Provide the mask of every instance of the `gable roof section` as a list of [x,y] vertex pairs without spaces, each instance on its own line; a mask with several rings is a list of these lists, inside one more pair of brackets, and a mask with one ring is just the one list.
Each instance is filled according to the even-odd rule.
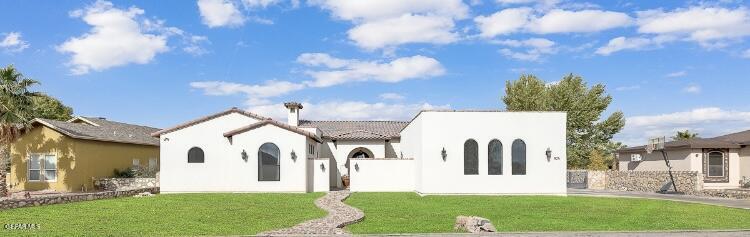
[[271,125],[293,132],[301,135],[306,136],[318,142],[322,142],[322,140],[315,134],[305,130],[294,127],[284,123],[269,119],[267,119],[262,121],[254,123],[244,127],[229,131],[223,134],[225,137],[229,137],[249,131],[266,125]]
[[32,125],[37,124],[41,124],[66,136],[78,139],[100,141],[121,143],[142,145],[159,146],[159,139],[149,135],[160,129],[150,127],[130,124],[89,117],[76,117],[82,121],[87,121],[84,123],[73,123],[71,119],[70,122],[39,118],[32,120]]
[[267,118],[247,111],[241,110],[235,107],[231,108],[231,109],[221,112],[203,117],[181,124],[171,128],[165,129],[153,133],[150,135],[156,137],[161,135],[179,130],[207,121],[229,114],[234,113],[238,113],[255,119],[262,120],[266,120]]
[[[730,142],[712,138],[708,139],[702,138],[693,138],[693,139],[677,141],[671,141],[665,143],[665,149],[690,149],[713,148],[740,148],[741,146],[735,143]],[[632,152],[645,151],[645,145],[643,146],[629,147],[617,150],[619,152]]]
[[389,139],[400,138],[400,131],[409,123],[405,121],[322,121],[300,120],[299,123],[300,127],[314,127],[320,129],[323,133],[323,138],[347,140]]
[[715,139],[730,142],[736,143],[742,145],[750,145],[750,130],[745,131],[740,132],[719,136],[712,139]]

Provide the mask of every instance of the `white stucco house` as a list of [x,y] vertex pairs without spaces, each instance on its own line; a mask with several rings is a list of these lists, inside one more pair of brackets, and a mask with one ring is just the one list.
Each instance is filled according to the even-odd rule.
[[426,110],[419,113],[410,121],[322,121],[300,120],[301,103],[284,103],[288,111],[288,119],[286,123],[235,108],[187,122],[152,134],[160,139],[161,193],[199,192],[316,192],[347,188],[353,191],[413,191],[423,194],[535,194],[566,195],[566,114],[562,112],[513,112],[466,110]]

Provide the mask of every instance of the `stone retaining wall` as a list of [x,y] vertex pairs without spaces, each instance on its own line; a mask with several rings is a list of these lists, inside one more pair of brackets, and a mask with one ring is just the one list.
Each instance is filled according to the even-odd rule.
[[157,178],[102,178],[94,180],[94,186],[96,190],[106,190],[110,191],[128,189],[151,188],[160,186]]
[[24,199],[7,199],[0,202],[0,210],[18,208],[24,207],[37,206],[57,204],[104,199],[133,196],[144,192],[159,193],[159,187],[150,187],[148,188],[144,188],[124,190],[114,191],[106,191],[90,193],[69,193]]
[[[651,192],[656,192],[666,188],[673,190],[668,171],[604,171],[606,182],[605,188],[611,190],[628,191]],[[703,188],[703,179],[702,174],[696,171],[672,171],[678,191],[690,194],[698,194],[702,192]]]
[[606,189],[607,181],[607,175],[606,171],[596,171],[592,170],[587,172],[587,188],[590,189]]
[[7,179],[7,173],[2,171],[0,171],[0,197],[4,197],[8,195],[8,191],[7,186],[8,188]]

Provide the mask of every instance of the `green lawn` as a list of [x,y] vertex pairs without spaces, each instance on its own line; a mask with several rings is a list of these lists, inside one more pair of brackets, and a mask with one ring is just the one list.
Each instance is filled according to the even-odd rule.
[[0,211],[0,228],[5,224],[16,223],[35,223],[40,225],[40,230],[24,231],[0,229],[1,236],[14,235],[42,235],[57,236],[61,235],[74,236],[86,235],[94,236],[215,235],[249,235],[268,230],[292,226],[304,221],[325,216],[325,212],[314,205],[314,200],[322,196],[322,192],[309,194],[172,194],[143,198],[124,198],[25,208]]
[[532,231],[632,231],[665,230],[728,229],[750,229],[750,211],[746,210],[659,200],[619,198],[532,196],[431,196],[421,197],[414,193],[355,193],[345,201],[349,204],[363,210],[366,216],[363,222],[346,227],[351,231],[358,234],[409,233],[440,233],[453,232],[454,218],[459,215],[475,215],[490,219],[498,231],[527,232]]

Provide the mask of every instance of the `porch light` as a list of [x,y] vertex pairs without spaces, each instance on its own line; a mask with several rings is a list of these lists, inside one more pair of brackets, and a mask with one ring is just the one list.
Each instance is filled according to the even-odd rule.
[[324,171],[325,171],[325,167],[324,163],[321,163],[320,166],[321,170]]
[[297,160],[297,156],[295,152],[293,151],[291,151],[291,154],[290,154],[293,161],[296,161]]
[[246,163],[248,160],[248,155],[246,151],[244,149],[241,153],[241,157]]
[[355,163],[354,168],[356,169],[354,170],[358,172],[359,171],[359,167],[358,163]]
[[445,160],[446,162],[447,156],[447,152],[443,146],[443,148],[441,152],[441,156],[444,162]]
[[545,153],[546,155],[546,159],[547,157],[548,163],[550,161],[552,156],[552,152],[550,148],[548,147]]

